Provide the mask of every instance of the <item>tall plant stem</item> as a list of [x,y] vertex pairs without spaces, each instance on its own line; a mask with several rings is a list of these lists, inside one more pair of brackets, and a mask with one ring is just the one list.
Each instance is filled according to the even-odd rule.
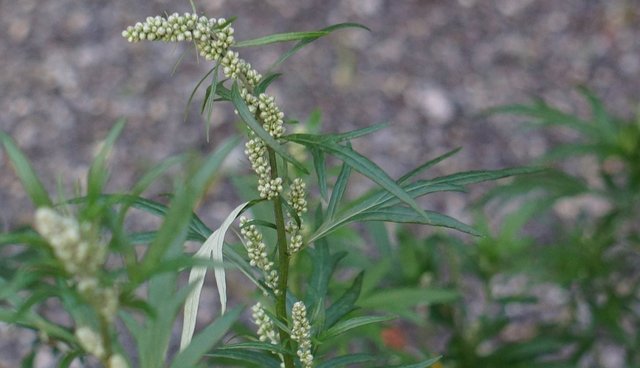
[[[278,319],[286,324],[287,318],[287,310],[286,306],[289,265],[289,256],[286,236],[284,215],[282,207],[282,200],[280,196],[276,196],[273,201],[275,224],[276,222],[278,257],[278,279],[276,307],[276,314]],[[275,152],[270,148],[268,148],[268,153],[272,179],[278,177],[277,163]],[[290,346],[290,338],[289,333],[285,330],[279,327],[279,333],[280,341]],[[292,355],[284,354],[283,357],[285,368],[294,368],[294,364]]]

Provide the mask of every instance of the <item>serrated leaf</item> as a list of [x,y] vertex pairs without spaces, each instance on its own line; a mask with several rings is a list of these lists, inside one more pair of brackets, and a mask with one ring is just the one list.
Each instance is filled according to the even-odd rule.
[[113,147],[117,138],[124,127],[124,120],[120,119],[110,131],[101,148],[90,166],[87,176],[87,196],[90,202],[96,200],[103,191],[103,188],[106,183],[108,176],[107,158]]
[[471,235],[480,236],[481,234],[477,232],[474,228],[455,219],[446,215],[432,211],[425,211],[428,215],[428,219],[418,215],[412,210],[406,207],[397,206],[385,207],[366,211],[352,217],[350,221],[360,222],[369,221],[377,221],[397,223],[410,223],[427,225],[439,227],[444,227],[464,232]]
[[425,360],[419,363],[403,365],[388,367],[389,368],[426,368],[430,367],[439,361],[442,358],[439,356],[434,358],[426,360]]
[[[351,222],[352,218],[366,211],[377,208],[384,205],[392,205],[401,202],[397,198],[385,191],[378,191],[366,196],[355,202],[352,206],[345,209],[338,213],[332,218],[324,222],[310,237],[308,241],[310,243],[331,233],[341,226]],[[412,189],[407,192],[416,198],[431,193],[446,191],[460,191],[464,189],[460,186],[439,183],[439,184],[426,185],[422,187],[415,188],[405,187]]]
[[[200,296],[206,275],[207,269],[204,267],[196,267],[191,270],[189,274],[189,284],[195,284],[194,288],[185,303],[180,348],[182,350],[189,344],[195,330],[197,316]],[[249,202],[245,202],[234,209],[223,222],[219,229],[213,232],[211,236],[204,242],[194,256],[205,259],[213,259],[213,261],[223,264],[223,254],[224,238],[229,228],[238,215],[246,206]],[[225,313],[227,297],[226,290],[225,272],[223,267],[214,267],[214,273],[221,305],[221,314]]]
[[357,171],[364,175],[408,205],[412,208],[419,214],[427,219],[427,215],[417,204],[412,197],[408,194],[385,172],[377,165],[364,156],[351,149],[350,147],[340,145],[331,140],[319,136],[307,134],[300,134],[288,137],[289,140],[302,144],[309,147],[316,147],[339,158]]
[[364,273],[362,271],[354,280],[352,284],[339,299],[328,308],[326,312],[326,327],[330,328],[343,317],[347,314],[355,310],[355,303],[358,299],[360,295]]
[[326,218],[330,220],[334,218],[338,205],[342,200],[350,175],[351,171],[351,167],[345,163],[343,163],[341,170],[335,183],[333,188],[327,209],[326,214]]
[[462,148],[457,148],[426,162],[402,176],[398,181],[399,184],[404,184],[416,176],[439,163],[452,156],[458,153]]
[[36,207],[51,207],[53,204],[46,190],[33,169],[29,161],[20,149],[16,145],[12,139],[8,135],[1,131],[0,132],[0,141],[6,150],[9,160],[29,197]]
[[254,39],[237,42],[232,46],[241,48],[242,47],[252,47],[265,45],[282,42],[299,41],[301,40],[316,39],[331,33],[326,31],[313,31],[311,32],[293,32],[274,34]]
[[332,327],[323,333],[318,339],[327,340],[333,338],[353,329],[370,324],[379,323],[389,321],[394,319],[397,317],[389,316],[364,316],[360,317],[356,317],[343,321],[337,323]]
[[236,83],[234,83],[231,94],[232,102],[242,120],[250,127],[252,131],[272,149],[279,154],[282,158],[291,163],[305,174],[309,174],[305,167],[291,156],[282,145],[275,140],[255,119],[253,115],[249,110],[245,102],[240,95],[240,92]]
[[351,354],[347,355],[335,357],[318,364],[315,368],[335,368],[349,366],[355,364],[370,362],[376,360],[376,357],[371,355],[365,354]]
[[[302,40],[295,44],[290,50],[285,53],[271,66],[270,66],[269,70],[273,70],[304,47],[314,41],[320,37],[310,38]],[[340,23],[321,29],[320,32],[325,32],[330,33],[340,29],[353,28],[358,28],[370,31],[370,29],[360,24],[354,23]]]
[[325,157],[323,152],[314,148],[310,149],[312,155],[313,161],[314,166],[318,181],[319,185],[320,193],[322,198],[326,199],[328,195],[327,183],[326,172],[326,168]]
[[209,357],[209,358],[229,359],[252,364],[262,368],[280,368],[281,360],[275,357],[270,353],[258,353],[254,351],[236,350],[217,350],[205,356]]

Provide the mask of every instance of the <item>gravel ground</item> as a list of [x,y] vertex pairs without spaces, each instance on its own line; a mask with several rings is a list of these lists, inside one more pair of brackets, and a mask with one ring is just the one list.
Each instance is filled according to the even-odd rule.
[[[441,169],[445,172],[523,164],[543,151],[552,142],[566,138],[562,134],[548,135],[524,133],[514,124],[476,116],[482,109],[502,103],[521,102],[536,94],[575,111],[586,110],[573,88],[578,84],[588,84],[619,114],[628,116],[637,108],[640,82],[640,0],[422,0],[388,1],[380,0],[304,1],[198,0],[199,10],[210,16],[238,16],[235,26],[237,39],[247,39],[278,32],[319,29],[334,22],[362,22],[373,31],[341,31],[310,46],[283,65],[287,73],[271,89],[285,112],[292,118],[303,119],[317,106],[324,112],[324,131],[346,131],[386,120],[392,127],[355,146],[395,175],[448,149],[461,146],[465,149]],[[186,45],[128,44],[120,35],[122,29],[149,15],[190,10],[189,1],[146,1],[0,0],[0,128],[13,137],[33,162],[48,188],[54,193],[57,180],[69,185],[81,180],[100,141],[120,116],[129,121],[114,153],[112,188],[125,188],[149,165],[170,155],[190,149],[208,153],[233,130],[233,112],[227,107],[217,109],[211,139],[208,143],[196,107],[202,96],[196,97],[189,119],[183,121],[183,109],[193,86],[207,70],[207,65]],[[4,155],[0,151],[0,230],[30,221],[32,210]],[[284,48],[275,46],[243,53],[258,70],[268,66]],[[208,202],[216,202],[217,216],[207,203],[202,211],[204,219],[214,224],[234,204],[218,203],[214,192]],[[464,218],[465,201],[457,198],[439,205],[447,213]],[[0,342],[9,343],[15,335],[0,328]],[[172,75],[172,68],[185,49],[186,56]],[[247,166],[239,156],[234,162]]]

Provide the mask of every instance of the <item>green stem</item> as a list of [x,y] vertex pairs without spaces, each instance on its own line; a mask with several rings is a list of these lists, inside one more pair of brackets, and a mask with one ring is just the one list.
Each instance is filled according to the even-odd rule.
[[[286,236],[284,215],[282,207],[282,200],[280,196],[276,196],[273,201],[274,209],[274,216],[276,225],[277,237],[278,261],[278,282],[276,299],[276,315],[279,320],[287,325],[287,310],[286,306],[289,265],[289,256]],[[271,172],[271,177],[274,179],[278,177],[277,163],[275,153],[272,148],[268,148],[268,153]],[[286,330],[279,328],[279,335],[281,343],[286,343],[290,348],[290,338],[289,334]],[[285,368],[294,368],[294,364],[292,356],[284,353],[283,358]]]

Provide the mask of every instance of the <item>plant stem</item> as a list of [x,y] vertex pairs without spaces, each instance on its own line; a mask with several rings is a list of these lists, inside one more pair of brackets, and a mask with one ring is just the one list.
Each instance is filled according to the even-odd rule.
[[[287,322],[287,310],[286,306],[289,265],[289,258],[285,227],[285,223],[282,205],[282,200],[280,196],[276,196],[273,201],[274,209],[274,216],[276,225],[277,237],[278,259],[278,281],[276,307],[276,315],[279,320],[286,324]],[[268,153],[271,172],[271,177],[275,179],[278,175],[276,156],[274,150],[268,147]],[[286,330],[279,328],[279,336],[281,342],[290,345],[290,338],[289,334]],[[285,368],[294,368],[294,364],[292,356],[288,354],[283,354],[283,359]]]

